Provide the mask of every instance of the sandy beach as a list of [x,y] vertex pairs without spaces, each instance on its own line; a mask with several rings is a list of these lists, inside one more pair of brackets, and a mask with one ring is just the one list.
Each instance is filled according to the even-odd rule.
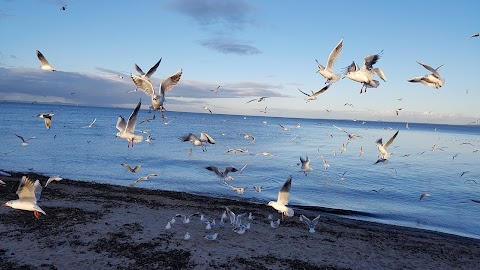
[[[52,182],[43,191],[39,204],[47,214],[35,219],[32,212],[0,207],[0,269],[478,269],[480,262],[480,240],[417,229],[356,220],[340,217],[313,207],[295,208],[295,216],[285,219],[278,228],[271,228],[268,215],[273,212],[275,220],[281,216],[265,204],[229,199],[208,197],[177,192],[144,189],[137,187],[126,187],[63,179],[58,182]],[[189,224],[183,224],[178,217],[169,230],[164,227],[177,213],[187,215],[198,212],[218,221],[226,206],[236,213],[252,213],[251,228],[241,235],[236,233],[228,222],[208,231],[199,216],[193,216]],[[17,198],[15,193],[20,179],[24,174],[12,173],[12,177],[0,177],[7,185],[0,187],[0,203]],[[298,219],[301,213],[312,219],[320,213],[321,217],[314,233],[309,233],[306,225]],[[41,175],[29,174],[44,185],[47,178]],[[206,240],[204,236],[215,232],[219,234],[216,240]],[[192,237],[188,240],[183,239],[187,231]]]

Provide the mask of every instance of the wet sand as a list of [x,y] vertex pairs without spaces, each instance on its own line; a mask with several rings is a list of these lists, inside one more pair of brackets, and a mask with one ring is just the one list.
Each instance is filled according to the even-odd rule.
[[[37,220],[31,212],[0,206],[0,269],[477,269],[480,265],[480,240],[424,230],[344,218],[314,207],[295,208],[295,216],[288,218],[276,229],[271,228],[267,215],[274,212],[274,219],[280,218],[280,214],[264,204],[230,199],[208,197],[178,192],[164,191],[102,184],[64,179],[59,182],[52,182],[44,189],[39,204],[46,213]],[[235,233],[230,223],[207,230],[199,216],[194,216],[189,224],[183,224],[179,218],[168,231],[164,225],[178,213],[188,215],[199,211],[218,222],[226,206],[237,214],[251,212],[254,218],[251,222],[251,228],[242,235]],[[17,198],[15,192],[22,174],[12,173],[12,177],[0,177],[7,185],[0,188],[0,203]],[[321,217],[316,227],[316,233],[309,233],[306,225],[299,220],[300,213],[312,219],[320,213]],[[216,233],[219,237],[214,241],[205,240],[204,235]],[[44,185],[47,178],[39,175],[29,174]],[[183,239],[187,231],[192,237],[188,240]]]

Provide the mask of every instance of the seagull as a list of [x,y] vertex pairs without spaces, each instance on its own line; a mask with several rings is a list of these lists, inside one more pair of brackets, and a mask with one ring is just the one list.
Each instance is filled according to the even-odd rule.
[[479,37],[480,36],[480,32],[478,33],[473,34],[467,39],[471,39],[473,37]]
[[189,233],[190,232],[186,232],[186,234],[184,236],[184,240],[189,240],[191,237]]
[[270,201],[267,205],[271,206],[278,211],[282,213],[282,219],[283,221],[285,215],[289,217],[290,217],[294,215],[294,211],[293,209],[286,206],[288,204],[289,200],[292,177],[290,174],[290,176],[279,191],[277,201]]
[[255,141],[255,137],[252,135],[250,135],[246,133],[239,133],[246,139],[251,139],[251,142],[249,143],[253,144]]
[[122,163],[121,165],[126,168],[131,172],[134,173],[142,167],[143,166],[139,164],[137,165],[133,168],[131,168],[129,164]]
[[265,115],[267,112],[267,108],[266,106],[264,110],[260,110],[259,112],[263,112]]
[[287,131],[291,129],[280,124],[276,124],[279,125],[282,129],[283,131]]
[[345,103],[344,106],[349,106],[353,108],[354,108],[354,105],[350,103]]
[[253,186],[255,192],[262,192],[263,186]]
[[265,100],[265,99],[269,97],[259,97],[261,98],[257,98],[250,100],[247,102],[245,103],[247,104],[254,101],[261,102]]
[[169,230],[170,228],[171,230],[171,223],[172,222],[168,221],[165,227],[165,229]]
[[365,87],[365,93],[368,88],[377,88],[380,84],[378,80],[374,80],[374,73],[376,73],[382,80],[386,82],[387,78],[381,69],[377,68],[373,68],[373,65],[377,63],[380,58],[383,51],[379,53],[374,55],[369,55],[364,58],[364,63],[361,69],[353,60],[352,64],[345,68],[345,74],[342,78],[348,78],[355,81],[362,83],[362,87],[360,91],[360,95]]
[[317,100],[317,96],[323,93],[327,90],[328,90],[331,85],[332,84],[328,84],[320,90],[316,92],[313,92],[312,90],[312,94],[308,94],[304,92],[300,89],[298,87],[298,90],[302,93],[307,96],[306,100],[307,104],[308,102],[313,100]]
[[470,172],[471,171],[465,171],[461,173],[460,177],[461,177],[466,174]]
[[141,106],[141,100],[140,100],[137,105],[133,112],[131,114],[127,122],[126,123],[125,119],[121,116],[120,115],[117,121],[116,127],[119,131],[116,135],[116,137],[122,138],[127,140],[128,144],[128,147],[130,147],[130,142],[132,145],[132,149],[133,147],[134,142],[140,142],[143,140],[143,136],[137,135],[134,134],[134,133],[139,111]]
[[173,116],[171,120],[165,122],[165,120],[166,119],[162,118],[163,123],[166,125],[167,125],[171,122],[177,117],[175,116]]
[[348,139],[349,141],[356,138],[357,137],[362,137],[358,135],[353,133],[350,133],[335,125],[332,126],[347,134],[348,135]]
[[418,201],[422,200],[424,197],[428,197],[432,196],[428,193],[422,193],[419,198]]
[[378,139],[376,142],[377,147],[380,153],[379,157],[380,157],[379,161],[381,159],[388,159],[391,154],[386,151],[388,150],[386,150],[388,147],[394,140],[397,136],[399,132],[398,130],[384,145],[382,142],[382,138]]
[[61,7],[60,10],[65,11],[67,7],[67,5],[65,5]]
[[363,147],[360,147],[360,149],[358,157],[362,156],[364,153]]
[[218,93],[219,89],[221,86],[218,86],[214,89],[209,90],[212,91],[215,93]]
[[138,183],[138,182],[147,180],[151,177],[154,177],[159,175],[157,174],[148,174],[148,175],[138,178],[135,182],[130,185],[133,186]]
[[276,221],[271,220],[270,222],[270,226],[273,228],[278,228],[280,224],[280,219],[276,219],[278,220]]
[[207,240],[208,240],[212,241],[217,239],[218,233],[215,233],[210,235],[206,235],[203,237]]
[[232,172],[236,172],[238,171],[235,167],[231,166],[227,166],[224,170],[223,172],[219,172],[221,171],[215,166],[210,166],[206,167],[207,170],[212,171],[213,171],[220,179],[225,180],[226,176],[227,178],[228,173]]
[[183,224],[186,224],[190,223],[192,217],[200,215],[200,212],[196,212],[196,213],[191,214],[188,216],[187,216],[183,214],[176,214],[175,217],[180,217],[182,221]]
[[28,141],[32,139],[36,138],[36,136],[32,137],[28,138],[30,139],[25,140],[22,136],[15,134],[16,136],[22,140],[22,143],[19,145],[23,146],[27,146],[28,145]]
[[155,65],[151,67],[147,73],[144,73],[142,69],[136,64],[134,64],[134,68],[138,73],[139,74],[138,77],[142,78],[145,80],[137,84],[137,83],[134,79],[134,82],[137,88],[139,88],[143,90],[145,90],[150,86],[145,82],[150,82],[150,84],[153,84],[151,77],[156,71],[160,64],[162,60],[162,58],[160,58],[160,59]]
[[203,109],[208,110],[211,115],[212,113],[212,111],[206,106],[204,106]]
[[315,229],[314,229],[320,218],[320,215],[319,215],[312,220],[311,220],[302,214],[300,217],[301,221],[303,221],[309,228],[309,233],[315,233]]
[[343,38],[342,38],[332,51],[329,56],[326,67],[323,66],[316,60],[319,69],[317,72],[325,78],[327,79],[325,83],[325,84],[329,83],[333,83],[337,82],[340,78],[340,74],[334,74],[333,71],[334,64],[335,62],[338,58],[342,50],[343,42]]
[[28,176],[23,176],[17,189],[16,194],[18,195],[19,199],[6,202],[3,206],[10,206],[11,208],[30,211],[34,211],[34,215],[37,220],[40,216],[40,212],[45,215],[47,214],[37,205],[37,201],[40,200],[42,189],[42,187],[39,180],[34,181],[34,180],[27,177]]
[[55,115],[51,113],[41,113],[37,115],[39,118],[43,118],[45,123],[46,128],[49,129],[50,129],[51,125],[51,118]]
[[[225,181],[224,180],[224,184],[230,187],[235,192],[240,195],[243,195],[246,189],[246,187],[235,187],[229,184]],[[230,175],[229,177],[231,177]],[[227,180],[226,178],[225,180]]]
[[421,65],[432,73],[422,76],[415,77],[407,80],[409,82],[419,82],[423,84],[434,88],[437,89],[441,88],[445,82],[445,81],[440,75],[438,72],[443,66],[443,64],[435,69],[434,69],[428,65],[421,63],[417,61],[417,63]]
[[203,152],[207,151],[206,146],[210,144],[215,144],[215,140],[209,135],[207,133],[203,133],[203,131],[200,135],[200,138],[196,137],[193,133],[188,133],[190,134],[181,137],[180,139],[184,142],[190,141],[194,146],[201,146]]
[[399,111],[403,110],[401,109],[403,108],[400,108],[395,110],[397,116],[398,114],[399,116]]
[[271,156],[275,156],[274,155],[268,152],[262,152],[255,155]]
[[179,81],[182,75],[183,71],[181,68],[180,70],[173,74],[165,78],[160,85],[160,92],[156,93],[152,83],[145,78],[140,76],[138,76],[131,74],[132,79],[137,86],[137,87],[142,89],[146,95],[151,97],[152,106],[154,110],[154,112],[158,110],[162,112],[162,118],[166,118],[163,113],[165,110],[163,105],[165,101],[165,93],[171,90]]
[[310,162],[310,160],[308,156],[307,155],[305,160],[303,157],[300,157],[301,165],[301,172],[304,172],[305,176],[307,176],[307,172],[310,172],[314,170],[309,166]]
[[55,72],[56,70],[55,68],[51,66],[47,60],[41,52],[37,50],[36,52],[37,56],[40,61],[42,65],[39,67],[43,70],[51,71]]
[[228,153],[234,153],[232,154],[241,153],[245,153],[249,151],[246,149],[229,149],[225,152]]
[[59,176],[53,176],[48,178],[46,183],[44,187],[48,187],[46,186],[53,181],[62,181],[60,180],[64,179]]
[[81,128],[91,128],[96,121],[97,120],[95,117],[94,120],[88,125]]

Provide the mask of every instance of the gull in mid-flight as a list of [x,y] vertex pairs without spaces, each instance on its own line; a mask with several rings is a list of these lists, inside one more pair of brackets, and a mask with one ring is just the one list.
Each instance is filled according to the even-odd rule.
[[139,164],[137,165],[133,168],[128,164],[122,163],[121,165],[126,168],[131,172],[134,173],[138,171],[138,170],[143,166]]
[[271,206],[279,212],[282,213],[282,221],[284,218],[284,216],[292,217],[294,214],[294,210],[291,208],[287,207],[289,201],[291,185],[292,177],[290,174],[290,176],[279,191],[277,201],[270,201],[267,205]]
[[60,181],[64,179],[59,176],[53,176],[48,178],[46,183],[44,187],[48,187],[46,186],[53,181]]
[[212,91],[215,93],[216,93],[220,90],[218,89],[222,86],[218,86],[214,89],[209,90]]
[[3,206],[8,206],[15,209],[25,210],[34,212],[34,216],[38,219],[41,213],[45,215],[47,214],[37,205],[37,201],[40,200],[42,189],[42,187],[39,180],[34,181],[34,180],[27,177],[28,176],[23,176],[16,192],[17,196],[18,194],[19,199],[6,202]]
[[473,34],[467,39],[471,39],[473,37],[479,37],[480,36],[480,32],[478,33]]
[[206,150],[206,146],[210,144],[215,144],[215,140],[209,135],[207,133],[203,133],[203,131],[200,135],[200,138],[196,137],[193,133],[188,133],[190,134],[181,137],[180,139],[184,142],[190,141],[194,146],[202,146],[202,151],[205,152]]
[[360,68],[353,60],[352,64],[345,68],[345,74],[343,78],[348,78],[355,81],[362,83],[362,87],[360,91],[360,95],[363,91],[363,89],[367,90],[367,88],[377,88],[380,84],[378,80],[374,80],[374,73],[376,73],[382,80],[386,82],[387,78],[381,69],[377,68],[373,68],[373,65],[377,63],[380,58],[383,51],[374,55],[369,55],[364,58],[364,65]]
[[318,222],[320,218],[320,215],[319,215],[312,220],[311,220],[302,214],[300,217],[300,220],[304,222],[309,228],[309,232],[311,233],[315,233],[315,227]]
[[443,64],[435,69],[434,69],[428,65],[421,63],[417,61],[417,63],[421,65],[432,73],[422,76],[415,77],[407,80],[409,82],[419,82],[425,85],[438,89],[442,87],[444,85],[445,81],[440,75],[438,71],[443,67]]
[[259,97],[261,98],[257,98],[250,100],[247,102],[245,103],[247,104],[254,101],[261,102],[265,100],[265,99],[269,97]]
[[37,50],[36,52],[37,56],[40,61],[42,65],[39,67],[43,70],[51,71],[55,72],[57,70],[52,66],[51,66],[47,60],[41,52]]
[[27,146],[28,145],[28,141],[32,139],[36,138],[36,136],[32,137],[28,138],[30,139],[25,140],[22,136],[15,134],[16,136],[22,140],[22,143],[19,145],[23,146]]
[[157,174],[148,174],[148,175],[141,177],[138,178],[135,182],[130,185],[133,186],[138,183],[138,182],[147,180],[151,177],[154,177],[159,175]]
[[399,132],[398,130],[384,145],[382,142],[382,138],[378,139],[376,142],[377,147],[380,153],[379,158],[379,160],[387,160],[390,156],[391,154],[386,151],[388,150],[386,150],[388,147],[394,140],[397,136]]
[[310,160],[308,156],[305,157],[307,158],[300,157],[301,167],[300,171],[303,172],[304,172],[305,176],[307,175],[307,172],[310,172],[314,170],[309,166],[310,164]]
[[131,143],[133,148],[134,141],[135,142],[140,142],[143,140],[143,136],[137,135],[134,134],[139,111],[141,106],[141,100],[140,100],[133,112],[131,114],[127,122],[126,123],[125,119],[121,116],[120,115],[117,121],[116,127],[119,131],[116,135],[116,137],[122,138],[127,140],[128,142],[128,147],[130,147],[130,143]]
[[353,133],[350,133],[335,125],[332,126],[343,132],[347,134],[348,136],[348,140],[351,141],[351,140],[361,136],[358,135]]
[[430,194],[425,192],[426,193],[422,193],[419,198],[418,201],[422,200],[424,197],[430,197],[431,195]]
[[304,92],[300,89],[298,89],[300,92],[307,96],[306,101],[307,102],[314,100],[317,100],[317,96],[323,93],[327,90],[328,90],[331,85],[332,84],[328,84],[320,90],[316,92],[313,92],[312,90],[312,94],[308,94]]
[[51,125],[51,118],[55,115],[51,113],[41,113],[37,115],[39,118],[43,118],[45,123],[46,128],[49,129],[50,129]]
[[323,66],[316,60],[319,69],[317,72],[325,78],[328,80],[324,83],[326,84],[329,83],[333,83],[337,82],[340,78],[340,74],[334,74],[333,71],[334,64],[335,62],[338,58],[342,50],[343,42],[343,38],[342,38],[332,51],[329,56],[326,67]]
[[152,83],[144,77],[138,76],[131,74],[131,77],[137,87],[142,89],[146,95],[151,97],[152,106],[154,110],[154,112],[158,110],[162,112],[162,118],[166,118],[163,113],[165,110],[163,105],[165,101],[165,93],[171,90],[179,81],[182,75],[183,71],[184,70],[180,70],[173,74],[165,78],[160,85],[160,88],[158,94],[155,90]]
[[85,128],[91,128],[96,121],[98,119],[94,118],[94,119],[89,125],[82,127]]
[[228,175],[228,173],[232,172],[236,172],[238,171],[235,167],[231,166],[227,166],[224,170],[223,172],[220,172],[219,168],[215,166],[210,166],[206,167],[207,170],[212,171],[213,171],[220,179],[225,180],[225,179]]

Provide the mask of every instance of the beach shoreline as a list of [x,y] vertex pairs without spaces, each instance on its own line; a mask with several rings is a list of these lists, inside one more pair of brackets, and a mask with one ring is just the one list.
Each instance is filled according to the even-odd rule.
[[[272,212],[277,220],[281,216],[263,203],[227,198],[210,197],[181,192],[146,189],[65,179],[58,182],[52,182],[43,190],[41,199],[38,203],[47,214],[36,220],[32,212],[0,207],[0,237],[0,269],[9,269],[203,269],[403,269],[407,268],[476,269],[480,263],[480,240],[451,234],[347,218],[323,211],[318,207],[295,207],[295,217],[286,218],[277,229],[271,228],[267,216]],[[237,214],[252,212],[251,228],[241,235],[234,232],[230,223],[208,230],[198,216],[193,217],[190,223],[184,225],[178,217],[169,230],[165,228],[168,221],[178,213],[189,215],[196,212],[200,212],[218,221],[226,206]],[[7,186],[0,187],[1,203],[17,198],[15,193],[21,176],[28,175],[39,180],[44,186],[47,177],[30,173],[12,173],[11,177],[0,176]],[[322,215],[314,233],[309,233],[307,226],[298,219],[300,213],[311,218]],[[218,232],[218,239],[210,242],[203,237]],[[186,231],[192,236],[188,241],[183,239]]]

